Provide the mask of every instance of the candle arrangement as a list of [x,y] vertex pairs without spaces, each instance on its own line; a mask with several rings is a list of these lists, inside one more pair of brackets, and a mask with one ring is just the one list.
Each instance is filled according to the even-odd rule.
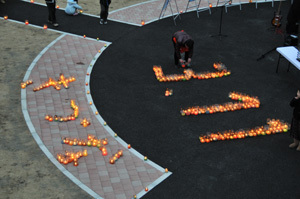
[[70,104],[72,109],[75,111],[73,113],[75,118],[77,118],[79,113],[79,107],[75,104],[75,100],[71,100]]
[[289,124],[279,120],[280,119],[268,119],[267,121],[267,125],[263,126],[259,126],[248,130],[241,129],[237,131],[230,130],[221,132],[213,133],[208,133],[205,135],[198,136],[201,143],[207,143],[215,141],[226,140],[241,139],[249,137],[254,137],[262,135],[269,135],[278,133],[287,132],[290,128]]
[[240,93],[234,92],[230,92],[228,97],[234,100],[238,100],[239,102],[234,103],[230,102],[222,104],[217,104],[209,106],[205,106],[199,107],[199,106],[187,108],[188,109],[183,109],[180,111],[182,116],[196,115],[203,114],[211,114],[219,112],[224,112],[253,108],[259,108],[260,104],[260,100],[256,97],[252,97],[248,95]]
[[119,158],[123,156],[123,150],[119,149],[117,153],[116,153],[112,156],[110,157],[109,162],[111,164],[115,164],[115,163]]
[[87,156],[88,154],[86,149],[83,150],[85,151],[79,151],[75,153],[74,152],[66,151],[65,150],[65,154],[57,154],[57,160],[61,163],[66,165],[73,162],[74,167],[75,166],[78,166],[78,162],[79,158]]
[[27,80],[26,82],[22,82],[21,84],[21,88],[24,89],[26,88],[26,86],[31,84],[34,82],[31,80]]
[[165,96],[172,96],[173,94],[173,90],[172,89],[168,89],[168,87],[165,92]]
[[6,14],[4,17],[4,20],[7,20],[8,18],[8,16]]
[[199,79],[205,79],[216,78],[230,75],[231,73],[232,72],[228,71],[225,65],[219,62],[220,63],[214,63],[213,66],[217,71],[218,72],[206,72],[196,73],[191,69],[187,69],[183,71],[183,74],[178,74],[164,75],[161,66],[153,66],[153,69],[156,77],[158,81],[162,82],[181,81],[186,81],[192,79],[190,78]]
[[[94,136],[92,135],[88,135],[87,139],[81,139],[73,138],[63,137],[61,143],[63,144],[67,144],[71,146],[85,146],[92,147],[90,146],[97,147],[103,152],[103,147],[108,144],[108,142],[106,138],[104,139],[98,139]],[[106,150],[105,148],[104,150]]]
[[69,83],[74,81],[76,80],[75,77],[64,78],[66,77],[61,73],[58,81],[56,81],[50,77],[49,76],[49,80],[46,82],[37,87],[36,87],[32,90],[35,92],[43,89],[52,86],[57,90],[61,90],[61,85],[60,87],[61,83],[67,90],[69,87]]
[[81,121],[81,125],[84,127],[86,127],[90,125],[91,123],[85,118]]
[[70,105],[71,103],[71,108],[74,110],[72,114],[65,117],[61,116],[53,115],[55,116],[50,115],[46,115],[45,118],[45,120],[49,120],[47,121],[52,122],[53,120],[59,122],[66,122],[74,120],[78,117],[79,111],[79,109],[77,105],[76,105],[74,100],[71,100]]

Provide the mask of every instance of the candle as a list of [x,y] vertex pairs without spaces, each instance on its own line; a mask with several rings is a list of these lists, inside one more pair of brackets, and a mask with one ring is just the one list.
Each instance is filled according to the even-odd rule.
[[83,155],[83,156],[87,156],[88,154],[87,150],[85,149],[84,148]]
[[110,156],[109,161],[110,164],[114,164],[115,162],[114,158],[112,156],[111,158]]
[[107,150],[104,146],[102,149],[102,155],[105,156],[108,154],[107,151]]
[[21,88],[24,89],[26,88],[26,83],[21,83]]

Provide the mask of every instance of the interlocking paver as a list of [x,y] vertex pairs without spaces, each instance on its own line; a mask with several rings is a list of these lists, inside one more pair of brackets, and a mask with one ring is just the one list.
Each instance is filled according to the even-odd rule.
[[[89,156],[78,159],[79,164],[76,168],[72,164],[64,165],[64,167],[82,182],[104,198],[129,198],[140,192],[153,181],[163,174],[163,173],[144,162],[118,143],[114,138],[110,136],[96,118],[94,114],[91,110],[85,95],[85,81],[87,68],[99,50],[103,47],[104,43],[85,39],[74,36],[66,35],[59,40],[42,55],[31,72],[30,79],[33,80],[35,87],[51,78],[58,80],[59,74],[63,73],[65,77],[76,76],[76,81],[69,84],[69,89],[62,88],[58,91],[51,87],[35,92],[29,86],[26,90],[27,94],[27,106],[30,117],[35,129],[45,145],[55,158],[57,153],[64,153],[65,150],[72,151],[82,150],[82,148],[87,148]],[[124,156],[114,165],[109,164],[109,156],[102,156],[100,150],[94,147],[69,146],[61,143],[61,138],[66,137],[86,139],[88,134],[92,134],[100,138],[108,138],[109,143],[106,147],[109,154],[111,155],[119,149],[124,149]],[[75,99],[75,103],[79,106],[79,118],[85,117],[91,119],[92,123],[89,127],[85,128],[80,125],[80,118],[74,121],[64,122],[50,122],[43,119],[46,114],[66,116],[72,113],[70,106],[70,99]],[[143,175],[139,176],[134,170],[146,171]],[[136,186],[132,186],[130,182],[132,179],[136,180]],[[150,169],[147,173],[147,168]]]

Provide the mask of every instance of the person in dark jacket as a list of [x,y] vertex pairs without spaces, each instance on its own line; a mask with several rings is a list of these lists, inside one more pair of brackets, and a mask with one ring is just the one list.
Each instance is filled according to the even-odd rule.
[[100,0],[101,13],[100,14],[100,24],[107,24],[107,20],[108,14],[109,6],[111,2],[111,0]]
[[[191,59],[193,55],[193,50],[194,42],[192,38],[192,37],[182,30],[183,31],[178,31],[173,34],[172,37],[172,41],[174,45],[174,53],[175,67],[183,67],[187,66],[190,67]],[[183,60],[181,56],[181,53],[185,53],[185,59]],[[180,62],[180,66],[179,64]]]
[[300,146],[299,142],[300,138],[300,90],[298,90],[297,93],[296,97],[295,97],[291,100],[290,105],[292,107],[294,107],[293,114],[293,116],[291,124],[290,135],[294,140],[294,142],[288,146],[291,148],[293,148],[297,147],[297,151],[300,151]]
[[54,26],[55,27],[57,27],[59,25],[56,21],[56,14],[55,16],[56,8],[56,1],[54,0],[45,0],[46,4],[47,4],[48,12],[48,22]]
[[286,29],[286,33],[290,35],[291,34],[297,34],[298,32],[297,28],[297,23],[300,19],[300,0],[295,0],[291,6],[288,13],[287,18]]

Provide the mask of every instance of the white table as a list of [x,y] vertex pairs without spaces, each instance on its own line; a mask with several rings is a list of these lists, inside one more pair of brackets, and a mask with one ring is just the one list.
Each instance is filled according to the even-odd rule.
[[291,63],[297,68],[300,70],[300,61],[296,60],[298,51],[294,46],[288,46],[286,47],[279,47],[275,49],[280,53],[277,65],[276,73],[278,73],[278,70],[281,56],[282,56],[289,61],[288,71],[289,71],[290,63]]

